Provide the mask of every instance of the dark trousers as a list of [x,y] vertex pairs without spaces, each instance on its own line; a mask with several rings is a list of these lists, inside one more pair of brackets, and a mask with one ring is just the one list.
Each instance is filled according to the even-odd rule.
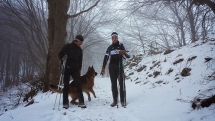
[[123,102],[125,101],[126,103],[126,96],[125,83],[124,72],[123,70],[121,76],[119,73],[119,65],[117,64],[111,64],[110,62],[109,67],[109,71],[111,82],[112,86],[111,84],[112,92],[113,100],[115,101],[119,100],[117,99],[118,97],[118,93],[117,84],[117,80],[118,78],[120,89],[120,101]]
[[71,69],[70,67],[66,66],[64,74],[64,82],[63,97],[63,104],[67,104],[68,102],[68,95],[69,87],[70,75],[72,76],[73,80],[75,83],[77,90],[78,98],[80,103],[84,103],[84,100],[81,86],[80,79],[80,71],[77,69]]

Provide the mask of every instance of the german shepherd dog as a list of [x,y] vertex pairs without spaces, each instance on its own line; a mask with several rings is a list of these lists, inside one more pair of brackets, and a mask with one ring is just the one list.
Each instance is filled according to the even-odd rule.
[[[80,77],[81,85],[83,93],[84,91],[88,96],[88,100],[91,101],[90,93],[88,92],[90,92],[94,95],[95,99],[96,97],[95,93],[93,89],[94,83],[94,79],[97,74],[94,69],[93,66],[91,67],[89,67],[87,73],[85,75],[81,76]],[[72,99],[70,103],[76,105],[79,103],[75,101],[79,98],[78,97],[76,86],[73,80],[69,85],[69,91],[68,93]],[[62,93],[63,92],[61,88],[60,87],[58,91],[58,86],[51,84],[50,83],[49,88],[50,90],[54,92]]]

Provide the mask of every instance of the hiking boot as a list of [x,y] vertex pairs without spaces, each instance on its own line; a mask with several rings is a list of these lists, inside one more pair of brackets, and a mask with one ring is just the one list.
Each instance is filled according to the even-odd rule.
[[63,108],[68,109],[69,108],[69,104],[63,104]]
[[85,108],[86,108],[86,105],[84,103],[80,103],[79,102],[78,107]]
[[126,102],[121,102],[122,107],[123,106],[126,106]]
[[109,106],[113,107],[117,105],[117,102],[115,101]]

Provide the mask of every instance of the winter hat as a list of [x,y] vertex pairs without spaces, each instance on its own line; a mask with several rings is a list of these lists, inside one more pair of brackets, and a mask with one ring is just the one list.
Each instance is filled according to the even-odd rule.
[[75,38],[76,41],[82,41],[83,43],[84,39],[82,35],[77,35]]
[[112,37],[115,36],[118,38],[118,34],[115,32],[114,31],[111,35]]

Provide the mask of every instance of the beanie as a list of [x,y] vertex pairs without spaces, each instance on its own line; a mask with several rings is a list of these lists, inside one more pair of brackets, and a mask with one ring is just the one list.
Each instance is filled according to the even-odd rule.
[[82,41],[83,43],[84,39],[82,35],[77,35],[75,38],[76,41]]

